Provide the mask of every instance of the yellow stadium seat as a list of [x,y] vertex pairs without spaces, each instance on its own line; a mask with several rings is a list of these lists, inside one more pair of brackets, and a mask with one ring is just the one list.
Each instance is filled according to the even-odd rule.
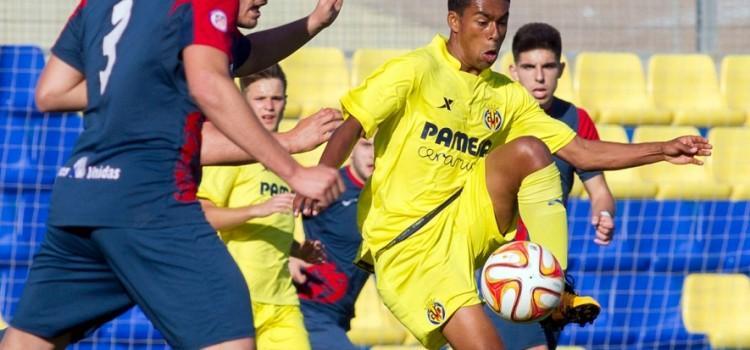
[[657,108],[649,98],[646,92],[646,84],[640,58],[633,53],[589,53],[583,52],[576,57],[576,65],[574,75],[574,85],[577,101],[588,110],[594,119],[599,123],[636,125],[651,124],[669,124],[671,117],[669,110]]
[[721,71],[720,90],[731,108],[744,112],[746,124],[750,126],[750,55],[730,55],[723,58],[721,66]]
[[702,333],[707,334],[711,345],[716,348],[750,348],[750,333],[747,328],[750,323],[750,278],[742,274],[689,274],[685,280],[682,293],[681,308],[683,320],[688,331],[692,333]]
[[[558,85],[555,96],[559,98],[570,102],[577,103],[573,91],[572,75],[570,72],[571,68],[568,64],[567,57],[563,54],[561,58],[562,63],[566,64],[566,67],[561,77],[558,81]],[[509,67],[510,65],[514,64],[514,60],[512,52],[505,52],[493,66],[494,70],[499,72],[512,78],[510,74]]]
[[[316,112],[321,108],[326,107],[339,108],[339,99],[349,89],[349,73],[343,52],[337,48],[302,48],[280,63],[287,77],[288,112],[284,116],[291,117],[305,117]],[[292,109],[296,105],[301,106],[300,115],[294,115]]]
[[[675,165],[662,161],[657,163],[636,168],[643,179],[657,183],[658,187],[656,199],[722,199],[729,198],[731,190],[730,186],[716,182],[706,166],[686,165]],[[635,129],[633,143],[670,140],[683,135],[699,135],[697,128],[686,126],[642,126]]]
[[743,113],[730,109],[720,92],[714,63],[710,56],[697,54],[689,55],[653,55],[649,61],[648,82],[648,90],[656,106],[671,110],[673,114],[673,124],[678,125],[705,126],[727,126],[743,124],[745,118]]
[[388,60],[402,55],[408,52],[408,50],[402,49],[357,49],[354,53],[352,59],[352,77],[351,86],[355,87],[359,85],[375,70]]
[[[605,178],[610,189],[614,197],[619,198],[653,198],[657,192],[657,186],[654,182],[644,181],[636,170],[632,169],[627,169],[605,172]],[[615,142],[628,143],[627,135],[623,127],[618,125],[597,125],[597,129],[601,140]]]
[[377,292],[374,277],[371,277],[364,286],[355,304],[355,317],[351,322],[351,329],[347,334],[354,344],[369,346],[378,345],[402,345],[407,333],[406,329],[396,320],[383,304]]
[[708,134],[708,139],[714,146],[712,156],[706,159],[706,164],[714,176],[719,182],[732,186],[731,200],[750,200],[750,158],[748,158],[746,152],[750,147],[750,127],[715,127],[710,130]]

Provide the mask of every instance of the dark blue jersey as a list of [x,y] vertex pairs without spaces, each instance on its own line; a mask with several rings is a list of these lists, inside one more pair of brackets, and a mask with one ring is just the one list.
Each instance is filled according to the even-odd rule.
[[195,196],[200,177],[201,126],[204,118],[189,94],[181,53],[189,45],[206,45],[225,52],[236,65],[239,51],[246,58],[249,53],[248,44],[242,46],[236,26],[238,0],[180,0],[164,1],[102,0],[88,2],[84,0],[74,12],[52,50],[53,54],[82,73],[86,80],[88,104],[84,112],[84,129],[67,164],[59,170],[54,187],[49,219],[51,224],[63,226],[159,227],[206,221]]
[[303,218],[304,231],[307,239],[320,241],[324,244],[328,262],[314,265],[308,269],[308,282],[298,288],[302,311],[306,321],[323,318],[334,321],[343,328],[348,330],[350,321],[354,316],[354,304],[369,275],[368,273],[356,267],[353,263],[362,238],[357,225],[357,202],[363,185],[351,173],[351,167],[345,167],[340,170],[346,189],[339,199],[317,216]]
[[[585,111],[566,101],[554,97],[551,106],[546,112],[552,117],[565,123],[581,137],[585,139],[598,140],[599,137],[593,122]],[[582,182],[602,173],[599,171],[584,171],[577,169],[572,165],[559,157],[553,156],[554,161],[560,172],[562,185],[563,200],[567,204],[567,198],[572,188],[575,172]]]

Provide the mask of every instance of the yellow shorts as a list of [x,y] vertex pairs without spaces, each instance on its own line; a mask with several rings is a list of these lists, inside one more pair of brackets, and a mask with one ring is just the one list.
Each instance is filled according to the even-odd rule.
[[310,350],[310,345],[308,335],[303,322],[303,316],[298,305],[278,305],[252,302],[254,320],[256,331],[256,344],[258,349],[270,350],[277,349],[282,350],[293,349]]
[[[408,238],[385,251],[376,259],[374,264],[378,290],[385,304],[422,344],[429,349],[436,349],[447,343],[441,332],[442,325],[460,308],[481,303],[477,291],[474,272],[494,250],[507,241],[499,231],[494,215],[493,206],[486,186],[485,175],[485,161],[480,159],[469,176],[459,197],[421,229]],[[514,226],[506,237],[516,234]]]

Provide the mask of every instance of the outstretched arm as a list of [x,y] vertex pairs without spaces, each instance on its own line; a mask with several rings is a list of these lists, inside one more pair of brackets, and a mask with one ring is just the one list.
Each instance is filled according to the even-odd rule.
[[614,222],[615,208],[615,201],[607,185],[604,175],[600,174],[590,178],[583,182],[584,187],[591,201],[591,223],[596,231],[596,235],[594,239],[595,243],[602,245],[606,245],[610,244],[615,228]]
[[235,72],[235,76],[244,76],[262,70],[282,60],[301,47],[335,20],[343,4],[343,0],[319,0],[317,6],[309,16],[281,26],[248,35],[245,37],[250,41],[252,49],[249,57]]
[[669,141],[629,144],[589,140],[578,137],[559,150],[556,154],[579,169],[586,170],[613,170],[633,167],[663,161],[667,161],[674,164],[693,164],[702,165],[704,162],[694,157],[711,155],[711,146],[705,138],[698,136],[683,136]]
[[343,190],[343,185],[336,170],[322,167],[302,168],[277,141],[261,125],[227,73],[228,58],[224,52],[213,47],[193,44],[183,50],[185,70],[190,92],[202,111],[218,130],[241,148],[245,153],[250,154],[287,182],[295,191],[322,201],[324,206],[335,200]]
[[[288,153],[297,153],[309,151],[327,141],[335,129],[341,124],[342,116],[338,110],[327,108],[301,120],[292,130],[281,133],[274,133],[273,136]],[[213,123],[207,121],[203,126],[202,134],[203,138],[203,146],[201,150],[201,160],[203,165],[222,164],[244,164],[257,161],[254,157],[244,151],[217,129]]]
[[52,54],[48,62],[42,72],[35,90],[35,98],[38,109],[43,112],[56,111],[79,111],[84,109],[87,104],[86,82],[82,73],[53,54]]

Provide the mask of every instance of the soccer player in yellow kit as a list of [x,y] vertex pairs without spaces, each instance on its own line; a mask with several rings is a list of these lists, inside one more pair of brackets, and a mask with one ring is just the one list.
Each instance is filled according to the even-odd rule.
[[[291,214],[293,196],[288,185],[278,176],[259,163],[241,166],[205,167],[198,195],[209,222],[216,229],[245,277],[251,296],[258,349],[309,349],[310,345],[299,306],[299,301],[287,266],[293,242],[294,219]],[[262,125],[269,131],[276,132],[284,110],[286,99],[286,80],[283,72],[277,64],[267,69],[241,79],[241,84],[245,98]],[[300,137],[314,140],[318,144],[324,140],[318,135],[330,133],[338,124],[339,112],[329,109],[325,109],[302,122],[302,128],[312,123],[320,125],[305,129],[312,131]]]
[[[710,145],[700,136],[685,136],[666,142],[623,144],[580,139],[564,124],[547,116],[523,86],[489,69],[496,59],[507,29],[510,2],[506,0],[449,0],[447,21],[450,28],[450,38],[437,36],[429,45],[387,62],[358,87],[347,93],[341,100],[345,120],[330,139],[320,163],[335,167],[341,164],[361,135],[375,136],[375,169],[360,198],[359,213],[362,224],[363,243],[359,253],[360,265],[371,263],[378,281],[377,288],[385,304],[425,347],[435,349],[448,342],[456,349],[503,349],[502,342],[482,309],[473,273],[496,248],[513,237],[517,215],[521,216],[534,240],[543,245],[565,246],[567,224],[566,212],[562,203],[559,173],[552,161],[552,152],[581,169],[614,169],[637,166],[664,160],[679,164],[702,164],[693,156],[710,154]],[[317,211],[314,201],[298,196],[294,209],[308,215]]]

